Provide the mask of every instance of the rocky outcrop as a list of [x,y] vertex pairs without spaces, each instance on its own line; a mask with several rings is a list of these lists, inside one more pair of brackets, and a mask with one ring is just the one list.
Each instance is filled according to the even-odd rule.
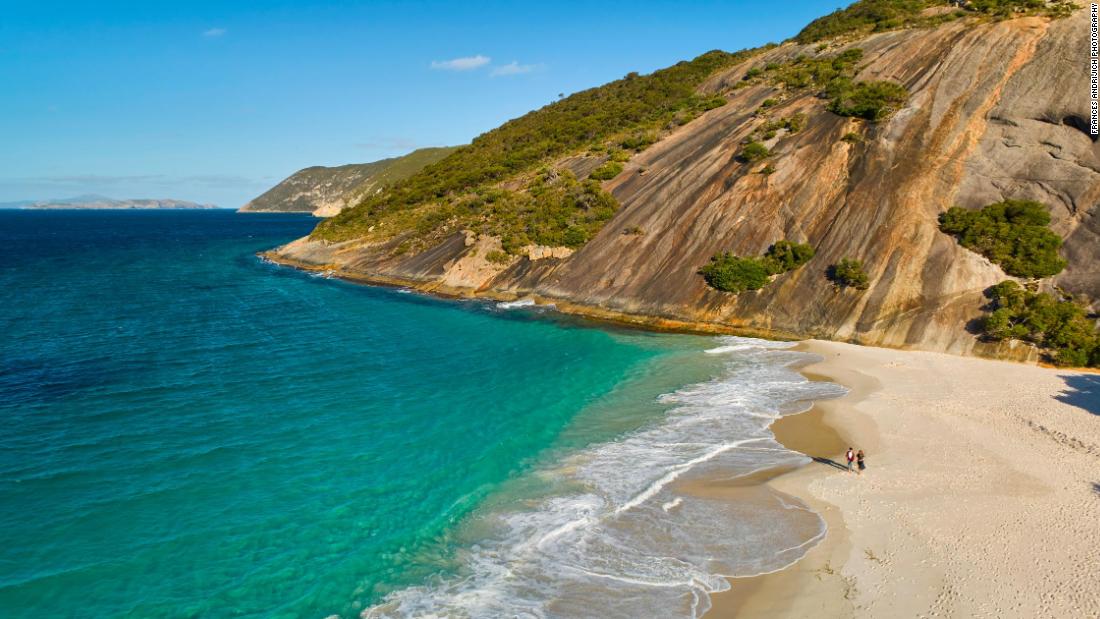
[[[623,205],[613,220],[575,253],[536,260],[521,256],[495,273],[455,287],[459,292],[505,296],[533,295],[585,313],[630,317],[715,330],[729,328],[780,336],[812,336],[888,346],[1013,357],[1032,355],[1026,347],[982,344],[967,327],[982,312],[984,289],[1006,278],[1001,269],[938,230],[937,215],[952,206],[976,207],[1009,198],[1041,200],[1051,208],[1054,229],[1063,237],[1069,266],[1053,283],[1093,304],[1100,298],[1100,154],[1088,128],[1088,15],[1083,9],[1066,19],[1024,18],[995,22],[956,21],[939,27],[879,33],[826,50],[786,43],[710,79],[703,90],[727,95],[729,103],[680,128],[629,161],[624,172],[604,185]],[[899,81],[912,93],[906,105],[888,120],[873,125],[831,114],[813,94],[791,94],[767,83],[734,89],[749,69],[800,55],[833,54],[850,46],[864,49],[859,79]],[[391,243],[371,246],[300,241],[274,252],[275,258],[306,266],[323,262],[373,281],[396,281],[428,288],[445,281],[471,248],[457,237],[414,256],[394,256]],[[762,290],[733,295],[708,288],[696,272],[717,251],[756,256],[780,238],[813,244],[818,253],[806,266],[782,275]],[[807,126],[797,133],[781,132],[767,144],[773,154],[767,161],[749,165],[736,159],[742,143],[765,121],[805,113]],[[828,266],[846,257],[862,260],[872,281],[867,291],[837,290],[824,275]],[[768,97],[780,100],[764,117],[755,113]],[[572,157],[566,165],[581,171],[592,167]],[[853,132],[862,140],[841,139]],[[774,171],[761,173],[766,162]]]
[[400,180],[441,159],[455,149],[449,147],[420,149],[403,156],[362,164],[351,164],[334,167],[314,166],[298,171],[241,208],[239,212],[296,212],[311,213],[319,217],[329,217],[337,214],[346,207],[379,190],[387,184]]

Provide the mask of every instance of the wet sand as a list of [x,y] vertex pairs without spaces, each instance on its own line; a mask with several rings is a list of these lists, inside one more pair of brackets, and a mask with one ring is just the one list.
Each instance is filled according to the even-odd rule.
[[[800,498],[826,518],[828,536],[795,565],[778,573],[732,581],[732,589],[713,596],[713,607],[706,617],[1100,617],[1100,527],[1100,375],[930,353],[871,348],[810,340],[799,348],[823,356],[825,361],[808,367],[807,376],[837,381],[853,390],[846,397],[817,404],[811,412],[779,419],[772,428],[781,443],[819,460],[766,481],[773,488]],[[868,452],[868,470],[860,477],[843,470],[843,452],[850,445]]]

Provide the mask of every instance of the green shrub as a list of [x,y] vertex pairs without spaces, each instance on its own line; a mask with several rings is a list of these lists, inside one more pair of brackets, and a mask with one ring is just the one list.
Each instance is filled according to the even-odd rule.
[[790,271],[803,265],[815,256],[815,251],[813,247],[807,244],[796,243],[785,240],[781,240],[772,245],[765,254],[765,259],[772,262],[774,266],[772,270],[776,274]]
[[791,90],[814,88],[822,90],[827,97],[833,97],[844,88],[849,87],[856,74],[857,64],[862,58],[864,52],[859,48],[852,48],[834,56],[824,57],[811,57],[800,55],[780,66],[772,75],[773,82]]
[[[657,135],[652,132],[637,132],[620,141],[620,145],[623,149],[632,150],[639,152],[643,150],[657,141]],[[722,99],[723,103],[726,100]]]
[[849,132],[842,136],[840,140],[854,144],[863,142],[863,137],[858,133],[853,132]]
[[765,286],[773,275],[781,274],[800,267],[814,256],[815,250],[809,245],[790,242],[783,240],[772,245],[764,255],[759,257],[739,257],[731,253],[721,253],[712,257],[710,263],[698,270],[709,286],[722,291],[737,293],[747,290],[757,290]]
[[766,109],[775,106],[780,102],[776,99],[772,98],[769,98],[764,100],[761,104],[761,109]]
[[704,111],[709,111],[723,106],[727,104],[727,100],[723,97],[719,96],[715,96],[708,99],[701,104],[701,109]]
[[984,317],[980,323],[981,331],[986,338],[994,340],[1014,339],[1029,342],[1039,347],[1050,360],[1059,365],[1071,366],[1100,365],[1100,337],[1095,320],[1087,316],[1083,307],[1069,300],[1060,300],[1049,294],[1029,290],[1010,280],[991,287],[986,294],[991,300],[992,312]]
[[762,69],[755,67],[751,68],[745,73],[744,80],[750,80],[759,76],[762,74]]
[[613,162],[624,163],[628,161],[632,155],[631,151],[616,148],[609,150],[609,160]]
[[828,106],[829,110],[841,116],[861,118],[870,121],[877,121],[887,118],[903,105],[910,95],[905,87],[897,83],[885,81],[873,81],[875,82],[834,83],[830,90],[831,100]]
[[761,143],[756,141],[752,141],[744,146],[739,156],[741,161],[747,163],[753,163],[762,160],[770,155],[769,149]]
[[828,278],[839,287],[844,288],[853,288],[859,290],[866,290],[869,286],[869,278],[865,272],[862,262],[856,259],[844,258],[837,263],[828,268],[826,274]]
[[962,246],[981,254],[1004,269],[1010,275],[1032,278],[1049,277],[1062,271],[1067,263],[1058,253],[1063,240],[1048,228],[1050,216],[1045,206],[1035,201],[1006,200],[974,211],[954,206],[939,217],[941,231],[954,235]]
[[491,250],[486,255],[486,260],[496,264],[504,264],[508,262],[510,258],[506,252],[499,250]]
[[623,166],[620,162],[614,161],[610,161],[597,168],[590,174],[590,178],[597,180],[608,180],[612,179],[622,172]]
[[779,129],[785,129],[794,134],[804,128],[806,122],[806,118],[805,114],[800,113],[790,117],[786,117],[764,123],[758,130],[762,132],[762,137],[766,140],[775,137]]
[[741,258],[729,253],[724,253],[712,257],[711,262],[699,270],[709,286],[721,291],[737,293],[747,290],[757,290],[764,287],[768,283],[771,273],[761,258]]
[[760,170],[760,173],[767,175],[770,175],[776,172],[776,168],[773,164],[769,163],[764,168]]

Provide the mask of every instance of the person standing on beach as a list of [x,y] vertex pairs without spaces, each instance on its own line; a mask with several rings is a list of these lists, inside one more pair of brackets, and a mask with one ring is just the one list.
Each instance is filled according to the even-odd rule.
[[853,472],[853,464],[855,459],[855,455],[852,447],[849,447],[846,453],[847,466],[847,470],[849,473]]
[[861,448],[856,454],[857,464],[857,473],[861,475],[863,471],[866,468],[865,463],[865,457],[864,453]]

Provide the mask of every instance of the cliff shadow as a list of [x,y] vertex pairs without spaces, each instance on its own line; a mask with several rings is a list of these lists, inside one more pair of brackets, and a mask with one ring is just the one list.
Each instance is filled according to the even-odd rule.
[[1100,415],[1100,375],[1077,374],[1059,376],[1065,381],[1067,389],[1053,398],[1059,401],[1080,408],[1094,415]]

